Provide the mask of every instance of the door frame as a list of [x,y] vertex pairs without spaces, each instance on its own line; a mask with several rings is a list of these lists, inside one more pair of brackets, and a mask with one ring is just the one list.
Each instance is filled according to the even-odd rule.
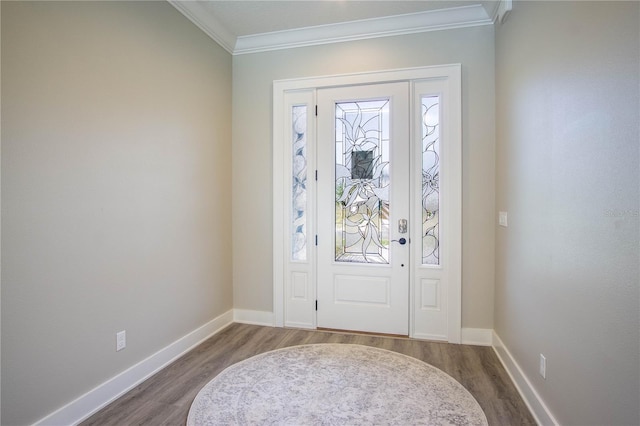
[[[445,87],[443,97],[448,101],[444,112],[448,146],[450,150],[449,179],[451,188],[448,198],[450,217],[446,233],[449,243],[446,255],[450,260],[447,270],[447,292],[446,296],[447,316],[447,334],[440,339],[453,343],[461,343],[461,333],[462,283],[461,278],[462,236],[461,232],[462,186],[462,129],[461,64],[444,65],[295,79],[273,81],[273,159],[273,303],[274,325],[316,329],[315,300],[316,289],[315,280],[315,246],[309,243],[308,260],[302,263],[290,261],[290,244],[288,240],[290,225],[290,200],[288,192],[291,187],[291,156],[289,123],[291,118],[286,115],[287,103],[304,103],[313,108],[315,104],[315,90],[322,88],[404,81],[440,81]],[[409,286],[409,336],[417,338],[427,338],[416,326],[416,313],[415,300],[417,296],[412,267]],[[309,220],[312,225],[307,233],[315,236],[315,206],[311,204]],[[295,286],[297,305],[288,307],[285,300]],[[308,151],[308,173],[315,169],[315,153]],[[315,197],[314,181],[309,187],[311,203]],[[415,111],[411,101],[410,123],[415,123]],[[414,141],[414,125],[410,124],[410,139]],[[315,127],[308,131],[315,139]]]

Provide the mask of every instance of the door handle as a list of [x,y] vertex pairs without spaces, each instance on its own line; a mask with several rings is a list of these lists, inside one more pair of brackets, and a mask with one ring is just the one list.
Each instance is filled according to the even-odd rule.
[[398,240],[390,240],[393,242],[397,242],[402,245],[405,245],[407,241],[405,238],[401,238]]

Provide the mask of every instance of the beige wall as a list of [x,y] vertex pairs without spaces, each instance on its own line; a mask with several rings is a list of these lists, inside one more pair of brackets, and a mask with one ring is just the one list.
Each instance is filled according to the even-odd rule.
[[463,84],[463,325],[467,327],[492,328],[494,265],[494,33],[492,25],[471,28],[376,39],[237,56],[233,60],[233,209],[234,307],[241,309],[272,311],[272,238],[283,238],[272,234],[272,80],[455,63],[462,63]]
[[[508,21],[496,31],[487,26],[237,56],[233,58],[233,99],[230,56],[166,3],[2,3],[2,199],[1,368],[3,424],[30,424],[232,307],[237,308],[272,311],[271,102],[272,80],[452,63],[463,65],[463,327],[494,328],[562,424],[639,424],[639,207],[639,4],[516,2]],[[495,210],[509,210],[509,228],[495,228]],[[127,329],[128,348],[115,353],[115,332]],[[548,377],[543,381],[537,374],[538,353],[548,356]]]
[[[2,2],[2,424],[31,424],[232,307],[230,210],[231,196],[231,56],[165,2],[44,2]],[[115,353],[115,332],[126,329],[128,348]]]
[[[559,422],[568,425],[640,425],[639,292],[639,135],[640,11],[638,2],[516,2],[508,21],[496,31],[497,170],[497,210],[509,211],[509,228],[497,228],[495,329]],[[541,352],[547,357],[547,379],[538,376],[538,357]]]

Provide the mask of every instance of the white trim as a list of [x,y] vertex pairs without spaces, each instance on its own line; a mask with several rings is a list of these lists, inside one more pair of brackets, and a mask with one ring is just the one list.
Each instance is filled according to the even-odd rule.
[[233,321],[237,323],[249,324],[274,327],[274,316],[273,312],[251,310],[233,309]]
[[527,406],[538,424],[543,425],[559,425],[559,423],[555,418],[541,397],[509,351],[495,331],[493,331],[493,348],[498,357]]
[[410,339],[422,340],[435,341],[448,343],[447,338],[446,336],[437,335],[433,334],[422,333],[416,332],[414,332],[410,334]]
[[312,88],[336,87],[352,85],[381,83],[395,81],[441,78],[460,71],[461,64],[444,64],[437,65],[376,71],[362,72],[311,77],[277,80],[274,81],[274,107],[281,105],[276,103],[278,97],[281,101],[284,91],[302,90]]
[[236,36],[227,30],[225,26],[207,10],[204,4],[206,2],[192,1],[166,0],[195,25],[227,51],[233,55],[236,42]]
[[492,346],[493,342],[493,329],[467,328],[462,328],[461,333],[461,343],[467,345],[488,346]]
[[[276,149],[275,135],[284,135],[284,120],[273,120],[273,131],[274,139],[271,146],[274,146],[272,164],[278,167],[272,174],[272,197],[274,209],[274,214],[272,218],[273,239],[273,298],[274,324],[277,327],[284,327],[284,311],[285,255],[284,251],[286,245],[283,239],[286,234],[287,228],[283,222],[283,218],[285,214],[284,206],[285,194],[284,184],[285,180],[284,171],[285,160],[284,157],[286,151],[282,145],[280,150]],[[282,114],[285,106],[284,101],[285,95],[284,90],[276,90],[274,82],[273,99],[273,115],[277,111]],[[274,283],[282,283],[278,286]]]
[[446,209],[449,215],[447,229],[442,231],[448,232],[447,242],[449,259],[446,264],[446,274],[448,278],[447,286],[448,290],[448,341],[452,343],[461,343],[462,315],[462,186],[462,85],[461,67],[459,64],[456,69],[451,71],[447,74],[448,106],[445,107],[447,111],[447,120],[445,124],[449,134],[447,138],[449,147],[448,155],[457,160],[449,162],[447,198],[443,201],[448,204]]
[[481,4],[475,5],[427,11],[386,17],[367,19],[281,31],[238,37],[233,51],[234,55],[310,46],[383,37],[419,33],[433,31],[493,24],[493,20],[487,14]]
[[494,22],[498,22],[502,24],[506,21],[513,8],[513,4],[512,0],[499,0],[496,8],[494,12],[493,18]]
[[166,0],[174,7],[211,38],[233,55],[253,53],[292,48],[383,37],[494,24],[494,17],[489,15],[481,4],[419,12],[407,14],[360,20],[280,31],[235,37],[214,15],[206,6],[206,2],[194,1]]
[[216,334],[233,322],[233,311],[230,310],[184,336],[162,349],[103,383],[35,423],[35,425],[64,425],[77,424],[84,420],[174,361],[210,337]]
[[498,1],[485,2],[485,9],[487,13],[487,15],[491,18],[493,23],[495,24],[498,16],[498,12],[500,5],[501,4],[499,4],[501,0],[496,0]]

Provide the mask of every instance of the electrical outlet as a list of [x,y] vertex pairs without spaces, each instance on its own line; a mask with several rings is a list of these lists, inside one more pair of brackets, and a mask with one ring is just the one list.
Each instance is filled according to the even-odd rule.
[[539,369],[539,373],[545,380],[546,378],[546,357],[542,354],[540,354]]
[[117,333],[116,334],[116,351],[120,351],[126,347],[126,330],[124,330]]

